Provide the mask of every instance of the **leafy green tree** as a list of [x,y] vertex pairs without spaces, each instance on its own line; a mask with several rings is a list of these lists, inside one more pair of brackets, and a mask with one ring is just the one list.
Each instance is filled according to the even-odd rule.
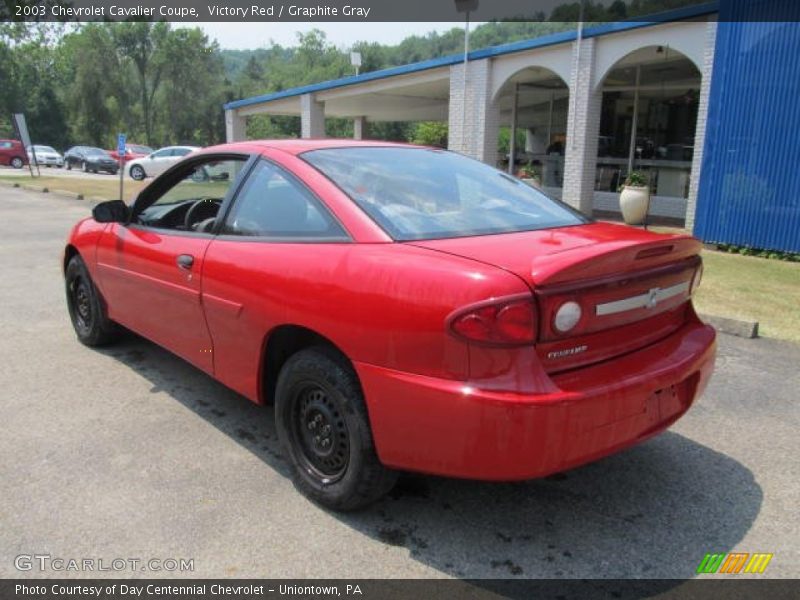
[[162,77],[166,61],[165,47],[171,26],[165,22],[127,22],[116,24],[112,30],[118,55],[121,61],[129,60],[133,63],[138,78],[140,107],[141,107],[145,138],[148,144],[153,144],[154,104],[156,95],[162,82]]

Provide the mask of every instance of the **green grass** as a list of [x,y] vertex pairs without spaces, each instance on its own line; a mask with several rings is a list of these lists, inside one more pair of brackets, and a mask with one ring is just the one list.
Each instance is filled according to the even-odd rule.
[[[32,185],[44,187],[51,191],[60,190],[82,194],[86,198],[95,197],[107,199],[119,199],[119,178],[115,176],[110,176],[106,179],[54,176],[48,175],[34,178],[22,176],[13,176],[3,177],[1,180],[22,185]],[[124,199],[129,202],[146,186],[148,182],[139,182],[126,178],[124,182]]]
[[[704,263],[704,274],[702,283],[694,299],[695,305],[699,312],[717,316],[742,319],[759,322],[759,332],[762,336],[800,342],[800,263],[755,257],[704,249],[702,254]],[[683,229],[667,227],[652,227],[655,231],[666,233],[687,233]]]
[[703,252],[704,268],[703,280],[695,298],[695,304],[699,312],[720,316],[759,321],[759,335],[800,342],[800,263],[760,258],[707,250]]

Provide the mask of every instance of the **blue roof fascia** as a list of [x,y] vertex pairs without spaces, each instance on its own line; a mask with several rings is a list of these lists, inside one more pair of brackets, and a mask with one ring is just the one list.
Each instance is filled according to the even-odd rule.
[[[276,100],[397,76],[403,75],[460,63],[463,59],[463,54],[456,54],[366,73],[322,82],[230,102],[223,105],[224,110],[235,109]],[[669,22],[679,21],[715,13],[719,11],[719,2],[715,1],[698,5],[671,10],[649,16],[649,21],[629,20],[604,24],[584,29],[581,36],[588,38],[637,29]],[[549,46],[573,41],[577,39],[577,30],[551,34],[533,39],[514,42],[471,51],[468,56],[469,60],[477,60]]]

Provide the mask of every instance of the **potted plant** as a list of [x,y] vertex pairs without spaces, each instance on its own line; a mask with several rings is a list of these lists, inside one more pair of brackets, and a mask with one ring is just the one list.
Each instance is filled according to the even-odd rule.
[[530,162],[529,163],[521,167],[517,175],[522,181],[536,188],[540,188],[542,184],[542,180],[541,175],[537,167]]
[[650,200],[650,193],[649,182],[645,174],[639,171],[632,171],[625,180],[621,188],[620,199],[620,207],[624,221],[630,225],[646,225],[646,219],[649,208]]

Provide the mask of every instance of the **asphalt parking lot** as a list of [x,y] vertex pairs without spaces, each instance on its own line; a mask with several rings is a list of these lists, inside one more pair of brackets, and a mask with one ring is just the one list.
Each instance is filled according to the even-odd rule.
[[[3,414],[0,441],[0,577],[59,576],[59,572],[18,572],[13,559],[20,554],[44,554],[64,558],[192,558],[195,571],[169,575],[203,577],[356,577],[690,578],[706,552],[774,552],[765,577],[800,577],[800,527],[797,517],[800,347],[767,339],[747,340],[720,335],[717,369],[708,391],[688,415],[668,432],[641,446],[580,469],[537,481],[515,484],[494,484],[406,476],[392,495],[365,511],[341,516],[319,508],[294,491],[276,438],[271,409],[258,408],[157,346],[133,335],[100,352],[78,344],[67,319],[60,268],[61,250],[71,224],[89,212],[89,203],[0,186],[0,306]],[[124,572],[116,576],[156,576],[164,573]]]

